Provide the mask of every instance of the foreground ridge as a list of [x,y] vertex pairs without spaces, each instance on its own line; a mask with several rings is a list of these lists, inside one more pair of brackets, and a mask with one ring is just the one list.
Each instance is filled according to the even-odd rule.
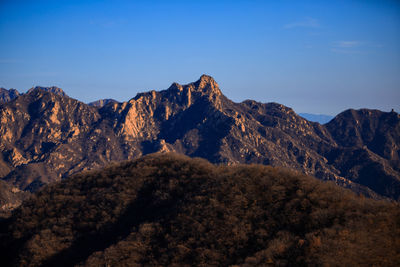
[[304,175],[267,166],[257,165],[215,166],[200,158],[193,159],[180,155],[165,153],[149,155],[137,160],[113,165],[102,170],[83,173],[42,189],[15,211],[9,220],[0,224],[0,247],[4,266],[61,266],[124,266],[129,265],[174,266],[228,266],[232,265],[249,266],[268,264],[283,266],[330,265],[357,266],[398,266],[400,259],[398,251],[400,243],[400,209],[396,204],[357,197],[349,191]]

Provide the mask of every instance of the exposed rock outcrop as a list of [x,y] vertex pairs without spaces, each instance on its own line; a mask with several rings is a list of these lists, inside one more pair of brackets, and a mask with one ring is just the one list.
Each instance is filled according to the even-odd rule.
[[1,180],[0,181],[0,219],[4,217],[8,217],[13,209],[14,209],[20,205],[24,199],[25,199],[31,194],[28,192],[24,192],[17,188],[12,186],[6,182]]

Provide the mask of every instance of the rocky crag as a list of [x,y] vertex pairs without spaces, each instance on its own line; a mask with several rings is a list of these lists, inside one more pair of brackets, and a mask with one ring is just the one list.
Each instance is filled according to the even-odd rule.
[[370,197],[399,199],[400,193],[400,117],[398,113],[364,109],[344,111],[325,125],[308,121],[295,113],[292,109],[278,103],[261,103],[251,100],[235,103],[225,97],[212,77],[204,75],[197,81],[186,85],[174,83],[166,90],[140,93],[128,102],[102,101],[89,105],[68,97],[61,89],[37,87],[7,102],[0,105],[0,178],[23,190],[34,191],[43,185],[60,180],[83,170],[99,168],[111,162],[132,159],[154,152],[177,152],[193,157],[202,157],[214,163],[234,164],[241,163],[258,163],[295,169],[323,180],[329,180]]
[[0,88],[0,104],[3,103],[8,102],[14,99],[20,95],[18,91],[15,89],[10,89],[8,90],[4,88]]

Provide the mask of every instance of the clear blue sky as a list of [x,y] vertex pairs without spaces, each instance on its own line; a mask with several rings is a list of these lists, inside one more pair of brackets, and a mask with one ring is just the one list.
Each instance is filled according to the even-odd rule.
[[137,92],[166,89],[174,81],[184,84],[197,80],[203,73],[213,76],[226,96],[237,102],[252,98],[262,102],[278,102],[291,107],[298,112],[336,114],[348,108],[373,108],[400,111],[400,1],[299,1],[166,1],[64,1],[60,0],[48,1],[8,1],[0,0],[0,87],[15,88],[23,92],[35,85],[61,87],[72,97],[87,102],[102,98],[112,98],[122,101],[134,97]]

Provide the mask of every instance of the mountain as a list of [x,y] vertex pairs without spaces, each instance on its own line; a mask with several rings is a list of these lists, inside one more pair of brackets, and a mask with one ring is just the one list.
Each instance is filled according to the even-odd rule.
[[119,102],[113,99],[101,99],[99,100],[88,103],[90,104],[87,105],[92,106],[98,107],[100,108],[110,103],[119,103]]
[[113,165],[102,170],[83,173],[42,189],[18,208],[9,219],[0,223],[0,251],[3,266],[266,266],[385,266],[398,266],[400,262],[400,210],[398,204],[358,197],[349,191],[301,174],[261,165],[213,165],[202,159],[193,159],[180,155],[165,153],[149,155],[137,160]]
[[300,116],[310,121],[317,122],[321,124],[323,124],[327,123],[335,117],[333,116],[321,114],[317,114],[303,113],[299,113]]
[[69,96],[60,88],[54,86],[50,87],[45,87],[37,86],[32,88],[27,91],[28,94],[36,90],[40,90],[53,93],[60,96],[67,97]]
[[14,99],[20,95],[18,91],[15,89],[10,89],[8,90],[4,88],[0,88],[0,104],[3,103],[8,102]]
[[214,163],[234,164],[243,163],[258,163],[295,169],[323,180],[333,181],[337,184],[373,198],[385,197],[398,199],[400,195],[400,176],[398,156],[400,152],[400,118],[398,113],[372,110],[349,110],[338,115],[329,123],[325,125],[308,121],[295,113],[292,109],[278,103],[261,103],[251,100],[235,103],[225,97],[212,77],[204,75],[197,81],[186,85],[174,83],[166,90],[141,93],[129,101],[121,103],[113,102],[101,107],[91,106],[61,94],[38,88],[20,96],[13,101],[0,105],[0,178],[23,190],[36,191],[43,185],[60,180],[80,171],[99,168],[113,161],[131,160],[153,152],[175,152],[194,157],[202,157]]
[[389,195],[398,197],[398,186],[400,167],[400,133],[399,114],[392,112],[383,112],[375,110],[360,109],[362,110],[348,110],[340,114],[326,125],[329,132],[334,136],[337,143],[342,148],[341,151],[332,151],[329,157],[331,163],[347,178],[357,183],[365,185],[383,195]]

